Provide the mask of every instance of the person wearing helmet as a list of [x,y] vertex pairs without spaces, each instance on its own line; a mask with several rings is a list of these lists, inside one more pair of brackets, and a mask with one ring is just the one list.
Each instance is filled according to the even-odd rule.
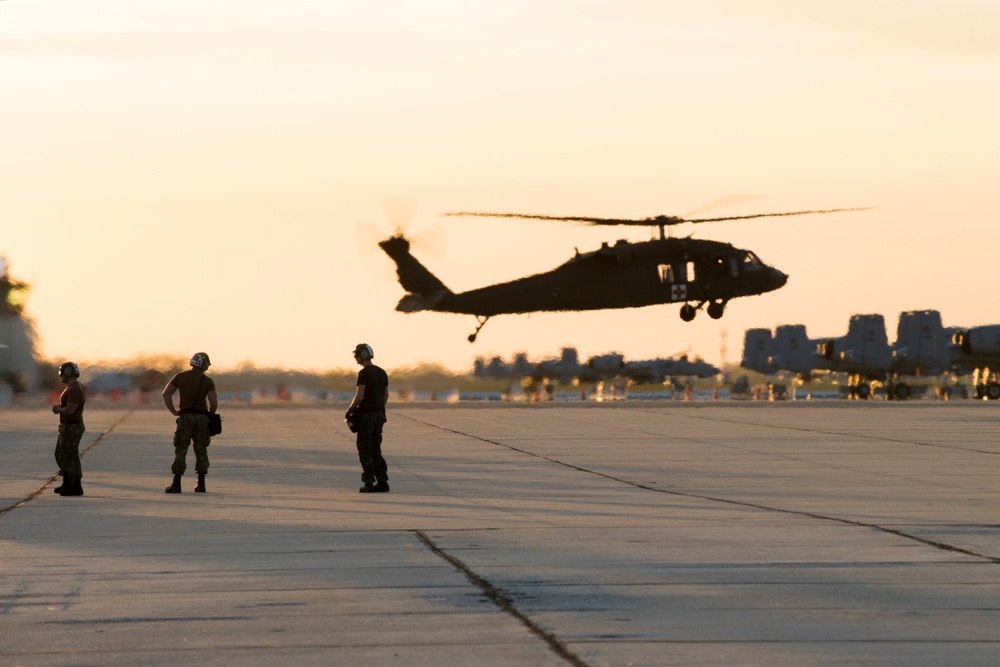
[[[186,456],[189,446],[193,441],[198,479],[195,492],[206,493],[205,477],[209,467],[207,449],[210,443],[208,414],[217,412],[218,400],[214,380],[205,374],[210,365],[209,355],[198,351],[190,360],[191,370],[178,373],[166,385],[162,394],[167,409],[177,417],[174,438],[175,456],[171,467],[173,482],[165,488],[165,493],[181,493],[181,478],[186,470]],[[179,404],[176,409],[172,399],[175,392],[179,392]]]
[[59,368],[60,381],[67,386],[60,395],[59,403],[51,408],[53,413],[59,415],[58,437],[55,452],[55,459],[59,467],[59,473],[63,478],[63,484],[53,490],[61,496],[84,496],[82,485],[82,468],[79,453],[79,445],[85,430],[83,416],[86,394],[84,385],[79,381],[80,373],[78,365],[72,362],[65,362]]
[[362,477],[363,486],[358,491],[362,493],[380,493],[389,492],[387,464],[381,453],[383,425],[386,421],[385,410],[388,397],[388,378],[386,372],[372,362],[374,352],[369,344],[361,343],[354,348],[354,358],[362,367],[358,374],[356,393],[345,415],[345,420],[356,424],[356,441],[359,458],[362,468]]

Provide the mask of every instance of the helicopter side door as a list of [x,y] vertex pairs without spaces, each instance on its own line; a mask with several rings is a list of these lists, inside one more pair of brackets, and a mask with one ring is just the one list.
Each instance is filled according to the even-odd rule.
[[686,301],[693,298],[692,291],[698,275],[695,262],[678,262],[670,264],[663,264],[657,265],[660,289],[667,290],[667,301],[672,302]]

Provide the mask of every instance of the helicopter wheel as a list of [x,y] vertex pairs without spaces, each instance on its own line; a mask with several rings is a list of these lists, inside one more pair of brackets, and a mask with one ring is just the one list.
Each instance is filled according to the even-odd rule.
[[469,335],[467,339],[471,343],[475,342],[478,334],[488,320],[489,316],[482,317],[476,316],[476,318],[478,325],[473,333]]
[[707,307],[707,314],[713,319],[719,319],[723,316],[726,304],[724,301],[710,303]]
[[683,321],[688,322],[692,321],[696,314],[696,308],[687,303],[685,303],[680,310],[680,317]]

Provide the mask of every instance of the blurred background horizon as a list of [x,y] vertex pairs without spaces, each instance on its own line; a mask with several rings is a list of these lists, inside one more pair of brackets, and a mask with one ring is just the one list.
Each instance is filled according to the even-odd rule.
[[[1000,93],[1000,6],[980,0],[809,5],[790,1],[518,0],[502,3],[385,1],[127,0],[0,2],[0,80],[5,151],[0,156],[0,247],[13,277],[31,285],[24,312],[34,322],[41,357],[90,361],[209,352],[216,368],[352,369],[354,344],[368,342],[386,369],[432,364],[464,372],[478,356],[551,355],[571,345],[584,357],[615,351],[634,359],[690,354],[717,363],[738,361],[745,329],[802,322],[811,336],[840,336],[853,313],[882,313],[891,332],[902,310],[940,309],[947,327],[1000,322],[987,292],[996,268]],[[722,320],[680,321],[677,307],[495,317],[471,345],[472,316],[394,311],[402,294],[389,259],[358,231],[360,222],[387,237],[394,228],[383,207],[387,198],[405,198],[415,205],[409,233],[439,229],[444,251],[416,246],[413,253],[452,290],[461,291],[548,270],[574,255],[620,238],[647,240],[647,230],[593,228],[541,221],[441,218],[445,211],[469,210],[605,217],[680,216],[732,193],[761,196],[724,209],[725,215],[863,206],[871,211],[681,227],[675,232],[747,247],[791,278],[775,293],[731,301]]]

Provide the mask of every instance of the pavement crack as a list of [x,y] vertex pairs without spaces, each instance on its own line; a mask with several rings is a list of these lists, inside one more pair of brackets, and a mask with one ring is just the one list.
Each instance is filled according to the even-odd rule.
[[500,589],[473,571],[469,566],[459,559],[447,553],[433,542],[425,533],[419,530],[412,530],[413,534],[435,554],[463,573],[470,582],[482,591],[483,595],[496,605],[500,610],[512,616],[518,620],[549,646],[551,650],[572,665],[579,667],[588,667],[586,662],[571,651],[557,636],[543,628],[516,607],[513,601]]
[[[48,478],[42,485],[42,486],[21,500],[4,508],[0,508],[0,516],[20,507],[37,497],[53,482],[58,478],[58,472]],[[81,458],[104,439],[108,435],[113,431],[128,417],[136,410],[133,408],[123,415],[104,431],[89,445],[79,454]]]

